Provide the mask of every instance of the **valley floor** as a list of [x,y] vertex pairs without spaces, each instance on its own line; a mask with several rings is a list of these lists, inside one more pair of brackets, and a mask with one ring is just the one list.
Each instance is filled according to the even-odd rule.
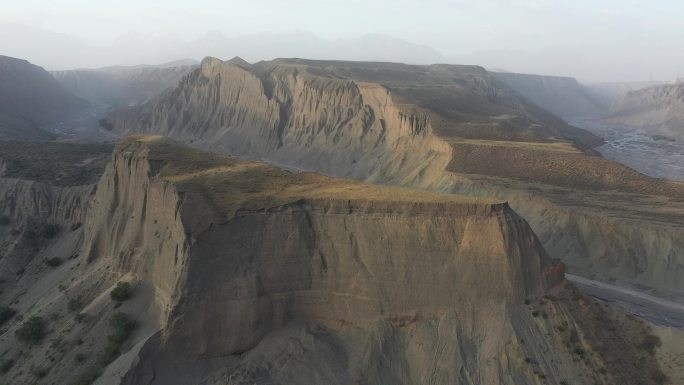
[[619,126],[588,120],[570,121],[572,125],[586,129],[597,135],[604,137],[606,143],[597,149],[604,157],[624,164],[640,172],[653,177],[680,180],[684,180],[684,142],[650,134],[643,129],[624,126]]

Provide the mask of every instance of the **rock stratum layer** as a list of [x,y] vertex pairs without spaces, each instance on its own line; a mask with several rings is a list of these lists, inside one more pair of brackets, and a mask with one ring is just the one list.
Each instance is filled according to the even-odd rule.
[[[493,196],[511,202],[513,208],[528,220],[549,251],[566,262],[571,270],[629,284],[643,284],[658,289],[684,292],[684,249],[681,244],[684,221],[684,189],[682,184],[647,177],[621,165],[596,156],[590,148],[601,143],[599,138],[571,126],[529,102],[481,68],[462,66],[410,66],[397,64],[334,62],[280,59],[251,65],[239,60],[224,62],[209,57],[179,84],[143,106],[114,113],[108,119],[118,133],[142,132],[163,134],[200,148],[252,158],[298,169],[313,170],[340,177],[481,196]],[[632,237],[646,227],[652,236]]]

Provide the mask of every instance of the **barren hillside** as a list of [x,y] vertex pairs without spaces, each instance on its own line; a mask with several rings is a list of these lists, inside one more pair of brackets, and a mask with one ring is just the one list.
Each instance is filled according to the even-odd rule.
[[49,139],[53,136],[41,128],[86,107],[87,102],[75,96],[62,86],[45,70],[26,61],[5,56],[0,56],[0,139],[39,140]]

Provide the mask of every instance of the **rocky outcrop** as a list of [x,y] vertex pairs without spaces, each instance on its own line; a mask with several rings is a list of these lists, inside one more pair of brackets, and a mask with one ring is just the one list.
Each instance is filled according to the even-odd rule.
[[25,220],[27,218],[34,218],[45,222],[69,225],[83,222],[94,186],[80,186],[58,187],[39,182],[9,178],[0,178],[0,213],[17,221]]
[[514,73],[500,72],[492,73],[494,77],[502,81],[526,98],[543,108],[562,118],[577,118],[600,117],[606,114],[610,106],[602,100],[601,96],[588,87],[582,85],[573,78],[522,74]]
[[[263,80],[257,75],[233,64],[224,64],[216,59],[204,59],[201,69],[186,77],[177,87],[159,98],[168,102],[149,104],[114,118],[115,130],[122,132],[158,132],[203,148],[258,159],[263,158],[297,167],[307,167],[314,158],[319,171],[345,177],[359,178],[380,170],[371,164],[380,163],[386,165],[382,170],[383,174],[370,177],[380,179],[390,176],[402,180],[415,180],[418,173],[430,173],[445,165],[448,160],[449,147],[431,137],[427,117],[423,113],[398,108],[387,89],[379,85],[362,83],[341,79],[319,77],[299,72],[294,68],[277,69],[278,74]],[[390,149],[401,149],[401,159]],[[163,133],[158,127],[166,127]]]
[[677,83],[654,86],[627,93],[612,106],[610,114],[605,120],[610,123],[643,128],[655,134],[678,140],[684,140],[684,83]]
[[[209,196],[198,195],[194,188],[176,180],[193,174],[167,174],[170,152],[181,162],[184,149],[158,138],[131,140],[118,148],[97,189],[86,223],[86,254],[90,259],[111,258],[122,272],[132,272],[157,287],[162,308],[173,309],[169,317],[191,313],[220,326],[222,330],[193,331],[199,355],[206,349],[225,355],[253,346],[264,331],[255,326],[281,324],[294,314],[319,322],[342,323],[367,322],[380,316],[399,317],[412,312],[460,304],[466,306],[467,288],[479,282],[480,297],[521,302],[527,297],[541,294],[544,284],[540,274],[543,266],[551,263],[525,223],[503,203],[460,202],[456,197],[399,190],[401,200],[392,202],[392,189],[334,182],[335,190],[348,188],[352,192],[327,192],[324,178],[306,176],[299,178],[267,166],[237,163],[221,164],[227,160],[219,158],[213,168],[234,184],[254,173],[272,173],[269,178],[284,178],[282,189],[234,191],[243,201],[218,202],[224,191],[212,191]],[[222,319],[223,310],[213,307],[214,302],[231,303],[244,317],[231,320]],[[183,330],[197,323],[187,314],[172,327]],[[265,199],[260,194],[272,195],[261,207],[248,209],[247,200]],[[220,281],[227,281],[231,289],[207,296]],[[230,343],[210,337],[217,332],[228,333]],[[430,288],[436,284],[443,288],[439,296]],[[380,194],[390,201],[376,200],[372,196]],[[255,323],[245,321],[252,310]],[[443,266],[441,271],[433,271],[433,265]],[[405,200],[401,193],[415,199]],[[237,322],[228,328],[226,322]]]

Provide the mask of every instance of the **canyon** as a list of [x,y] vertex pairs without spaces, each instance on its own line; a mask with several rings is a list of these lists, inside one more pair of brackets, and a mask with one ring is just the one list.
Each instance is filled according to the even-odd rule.
[[571,126],[523,98],[480,68],[464,66],[412,66],[392,64],[286,60],[249,64],[237,59],[225,62],[209,58],[178,84],[145,105],[115,112],[108,119],[116,133],[144,132],[165,135],[199,148],[345,178],[475,196],[487,196],[503,200],[528,221],[550,255],[563,260],[571,272],[629,286],[643,286],[670,295],[682,295],[684,194],[681,183],[647,177],[619,164],[597,156],[592,147],[602,143],[601,139],[586,131]]
[[[101,109],[85,115],[109,111],[97,128],[74,129],[74,120],[64,120],[54,131],[60,141],[0,141],[0,383],[199,385],[350,383],[405,384],[680,384],[684,379],[680,307],[684,292],[684,183],[650,177],[599,155],[604,138],[562,120],[579,114],[597,120],[607,108],[600,95],[571,79],[489,72],[478,66],[434,65],[282,59],[251,64],[239,58],[223,61],[209,56],[198,66],[181,64],[53,72],[58,88]],[[660,305],[673,313],[657,313]]]
[[[26,347],[14,339],[21,320],[11,319],[0,339],[3,358],[15,360],[4,378],[16,384],[32,383],[37,366],[47,371],[51,382],[78,383],[97,366],[97,350],[106,343],[106,322],[118,312],[134,315],[137,325],[124,353],[100,371],[95,383],[162,384],[333,383],[366,382],[402,384],[455,382],[520,384],[565,383],[669,383],[664,371],[671,356],[653,345],[661,331],[582,294],[563,278],[563,264],[549,257],[527,222],[502,201],[341,180],[310,173],[285,171],[266,164],[200,151],[158,136],[131,136],[118,143],[107,163],[90,163],[91,178],[58,182],[7,177],[1,185],[32,184],[42,198],[17,201],[0,207],[10,227],[26,232],[31,215],[59,227],[53,235],[35,241],[30,258],[14,249],[4,249],[3,267],[8,258],[25,258],[23,268],[3,269],[2,295],[24,318],[52,314],[47,332],[53,342]],[[133,285],[133,298],[117,305],[107,293],[122,280]],[[83,317],[80,321],[64,311],[71,298],[80,298]],[[61,256],[65,262],[53,268],[44,265],[40,255]],[[17,239],[17,231],[2,231],[2,243]],[[105,156],[107,148],[81,157]],[[5,196],[26,196],[16,191]],[[64,165],[64,173],[75,173]]]

